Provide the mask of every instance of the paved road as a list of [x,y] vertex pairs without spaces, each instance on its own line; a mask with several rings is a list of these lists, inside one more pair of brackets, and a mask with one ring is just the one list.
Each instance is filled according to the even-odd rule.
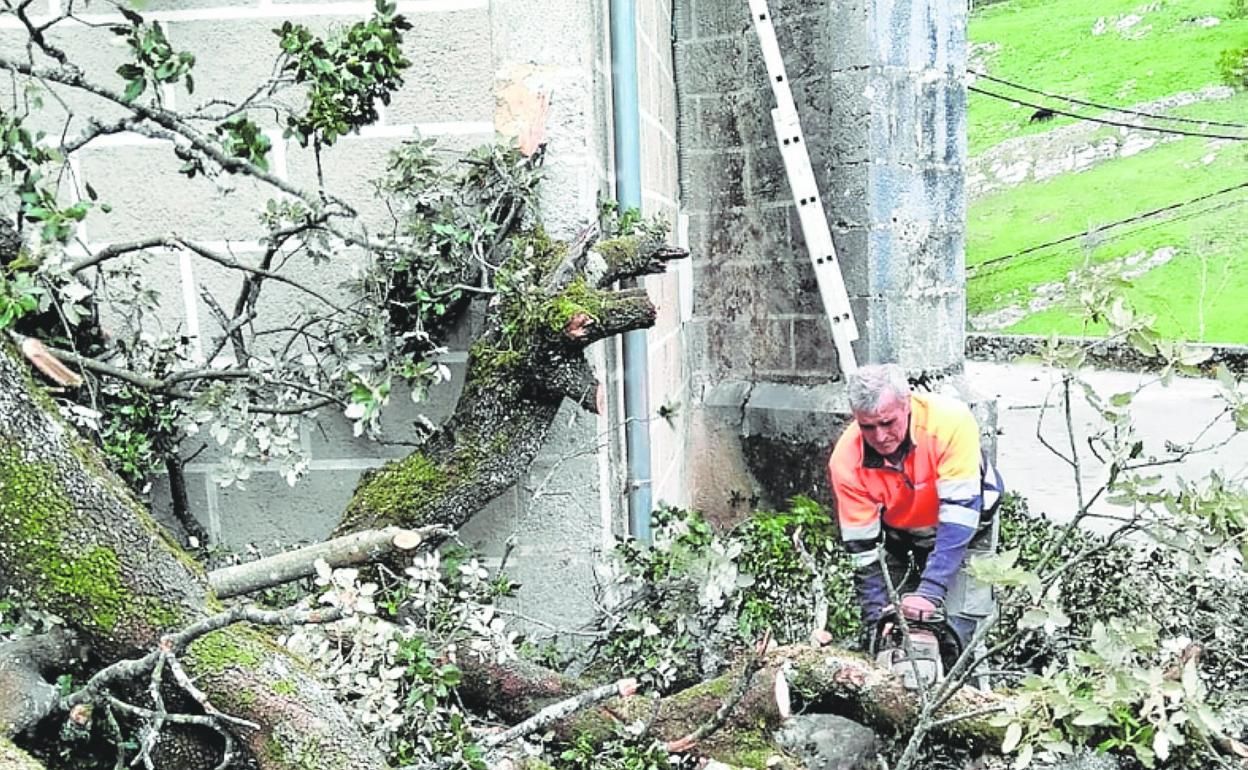
[[[1048,396],[1051,405],[1060,405],[1059,376],[1039,365],[966,362],[970,382],[982,393],[999,398],[998,462],[1009,489],[1022,493],[1029,501],[1032,510],[1042,512],[1059,521],[1068,519],[1077,507],[1074,475],[1070,466],[1046,449],[1036,435],[1041,408]],[[1190,442],[1220,410],[1223,402],[1216,396],[1217,384],[1210,380],[1176,379],[1170,387],[1152,385],[1135,399],[1136,430],[1145,443],[1144,455],[1165,456],[1165,441]],[[1238,435],[1216,451],[1191,456],[1164,471],[1171,480],[1176,474],[1189,479],[1198,478],[1216,467],[1242,480],[1248,477],[1248,433]],[[1073,416],[1081,455],[1087,463],[1083,476],[1085,489],[1095,489],[1105,478],[1105,468],[1087,449],[1086,437],[1096,413],[1079,398]],[[1118,372],[1091,372],[1087,378],[1103,397],[1134,389],[1139,383],[1156,381],[1155,375]],[[1049,442],[1068,452],[1069,443],[1060,411],[1047,410],[1041,431]],[[1226,419],[1200,443],[1206,445],[1233,435],[1233,428]],[[1112,514],[1112,508],[1097,504],[1096,513]]]

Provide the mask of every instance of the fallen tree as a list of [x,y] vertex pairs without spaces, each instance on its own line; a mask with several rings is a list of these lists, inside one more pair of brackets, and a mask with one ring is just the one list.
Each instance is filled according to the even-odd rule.
[[[0,11],[28,40],[0,54],[0,69],[27,94],[54,93],[67,114],[59,137],[41,134],[38,97],[3,112],[3,177],[16,217],[0,219],[3,322],[12,340],[0,349],[0,584],[21,604],[61,617],[83,652],[88,684],[63,698],[47,681],[72,661],[61,646],[20,639],[5,646],[0,699],[6,734],[23,732],[49,713],[85,729],[122,724],[138,736],[136,763],[212,767],[244,752],[263,768],[381,768],[382,756],[304,666],[256,625],[313,622],[326,617],[226,612],[219,597],[307,574],[318,556],[342,565],[414,548],[408,530],[420,527],[431,546],[517,480],[530,464],[565,397],[593,411],[603,399],[583,350],[596,341],[653,324],[656,311],[643,290],[613,285],[663,268],[681,255],[643,226],[600,237],[596,227],[570,245],[547,237],[532,209],[542,123],[532,119],[520,147],[492,147],[444,170],[420,140],[404,144],[378,187],[394,217],[393,233],[381,238],[361,223],[358,211],[317,179],[305,189],[270,171],[271,142],[255,119],[276,109],[290,136],[319,160],[341,135],[375,121],[409,65],[400,48],[407,22],[384,2],[370,18],[320,36],[295,23],[276,30],[274,75],[234,103],[220,98],[179,112],[166,106],[161,90],[183,84],[190,93],[195,56],[170,44],[161,25],[123,7],[90,34],[122,45],[124,90],[75,63],[77,51],[60,48],[59,31],[79,27],[72,8],[35,20],[24,2]],[[189,527],[178,446],[189,430],[211,425],[218,441],[236,442],[235,460],[281,462],[292,481],[301,473],[296,416],[335,407],[370,430],[393,380],[423,389],[441,380],[436,335],[471,298],[489,299],[484,330],[470,351],[466,383],[454,415],[417,452],[364,478],[329,551],[296,555],[257,574],[244,568],[217,574],[214,584],[127,488],[162,461],[170,472],[176,512]],[[75,152],[127,132],[164,145],[179,174],[244,179],[275,196],[259,214],[268,228],[256,260],[161,228],[115,244],[76,244],[87,252],[67,256],[79,222],[108,207],[87,184],[85,197],[57,187]],[[141,332],[148,305],[135,257],[178,253],[239,274],[241,286],[233,303],[204,290],[202,297],[221,332],[196,353],[175,336],[152,341]],[[301,280],[293,260],[322,260],[348,246],[372,257],[350,305]],[[265,329],[255,324],[265,286],[281,283],[312,303]],[[102,332],[97,290],[123,286],[113,313],[131,324]],[[58,389],[63,413],[28,371],[28,361]],[[84,114],[60,93],[73,93],[116,118]],[[275,98],[285,92],[296,94],[294,107]]]
[[[0,584],[25,601],[60,616],[91,650],[91,659],[105,665],[124,658],[142,658],[165,638],[221,609],[207,586],[203,570],[178,547],[129,491],[101,462],[97,452],[63,422],[11,344],[0,348],[0,488]],[[318,757],[322,767],[382,768],[386,765],[370,741],[351,724],[332,698],[301,665],[264,635],[245,625],[231,625],[199,637],[182,649],[170,649],[213,705],[257,727],[238,731],[238,737],[263,768],[296,768],[310,756]],[[17,702],[22,692],[0,692],[0,701]],[[104,712],[117,704],[106,700],[91,704]],[[194,758],[164,759],[197,766]]]
[[[276,110],[293,141],[319,155],[344,133],[368,125],[401,81],[403,19],[382,2],[375,16],[323,39],[299,24],[282,25],[274,77],[234,104],[215,100],[185,112],[170,110],[160,94],[190,83],[194,57],[170,45],[161,26],[126,8],[93,29],[123,44],[122,89],[97,80],[58,45],[61,30],[77,23],[71,6],[36,21],[23,1],[0,11],[28,40],[0,54],[0,67],[24,90],[74,94],[106,108],[110,117],[70,115],[59,136],[40,136],[33,115],[4,112],[0,168],[15,218],[0,218],[3,323],[18,344],[0,343],[0,586],[26,605],[61,617],[68,628],[0,646],[0,765],[39,766],[8,738],[40,750],[38,730],[53,724],[106,736],[126,762],[154,767],[222,768],[242,758],[266,770],[385,768],[383,751],[322,682],[270,632],[342,618],[346,608],[267,611],[221,599],[316,573],[318,559],[339,567],[412,555],[446,537],[526,472],[564,400],[596,412],[604,396],[584,353],[588,345],[654,323],[656,309],[633,278],[659,272],[685,252],[665,246],[656,229],[606,216],[608,233],[591,226],[570,244],[548,237],[531,205],[541,156],[539,120],[516,147],[489,148],[444,171],[418,140],[400,147],[378,189],[395,221],[387,238],[361,225],[359,212],[318,179],[306,189],[269,170],[270,139],[253,117]],[[744,657],[717,677],[657,701],[625,696],[632,687],[571,678],[515,661],[488,663],[463,654],[461,696],[505,717],[512,727],[478,742],[491,749],[537,729],[602,741],[620,724],[640,722],[670,747],[756,767],[794,699],[850,713],[882,730],[908,730],[917,721],[942,740],[994,748],[1004,735],[987,714],[1009,704],[1008,697],[955,688],[934,712],[866,660],[830,649],[785,647]],[[453,414],[418,450],[363,477],[331,543],[209,576],[151,516],[128,487],[161,461],[170,471],[176,510],[190,526],[177,449],[192,426],[238,448],[236,462],[285,462],[289,479],[299,477],[297,415],[339,408],[363,431],[373,427],[392,384],[404,379],[416,390],[438,382],[437,333],[472,300],[485,306],[483,330],[470,347],[465,386]],[[71,157],[101,139],[129,132],[166,146],[180,174],[247,181],[273,194],[261,216],[267,228],[253,261],[160,224],[124,243],[74,243],[76,225],[105,203],[71,194],[50,181],[73,176]],[[203,299],[219,329],[194,356],[176,336],[153,342],[142,336],[143,276],[129,258],[185,256],[241,276],[233,303],[206,292]],[[357,297],[348,303],[300,280],[298,259],[323,260],[348,247],[371,257]],[[265,288],[277,283],[307,299],[316,310],[293,312],[275,328],[256,328]],[[135,328],[103,330],[94,292],[110,279],[134,290],[116,302]],[[298,88],[302,108],[283,109],[274,96]],[[80,677],[66,694],[52,682],[70,666]],[[54,404],[26,361],[59,390]],[[418,657],[438,678],[444,662]],[[103,435],[131,437],[119,452]]]
[[[251,626],[230,624],[171,647],[170,638],[221,611],[201,568],[180,549],[70,425],[65,424],[11,344],[0,350],[0,489],[0,583],[26,602],[63,618],[99,665],[144,657],[155,648],[166,648],[203,693],[202,707],[230,715],[231,720],[207,720],[221,735],[236,737],[263,768],[382,767],[382,759],[303,666]],[[455,527],[513,482],[532,460],[562,399],[571,396],[584,406],[595,407],[598,390],[582,351],[590,342],[653,322],[654,310],[641,290],[611,291],[605,284],[625,276],[654,271],[681,253],[629,238],[597,244],[588,236],[579,248],[565,249],[542,238],[538,254],[527,240],[512,258],[545,265],[540,284],[547,293],[534,307],[503,300],[492,308],[488,331],[473,349],[467,384],[455,415],[430,446],[364,480],[343,529],[397,521]],[[41,698],[31,709],[47,709],[48,694],[31,685],[47,662],[28,650],[20,668],[27,676],[9,681],[0,702],[19,704],[28,695]],[[129,709],[130,715],[150,719],[157,734],[162,722],[177,722],[159,703]],[[79,699],[99,710],[127,709],[103,689]],[[149,674],[147,667],[135,667],[133,676]],[[192,767],[190,756],[175,760]],[[515,301],[532,302],[531,292]],[[9,650],[20,659],[21,646]]]
[[[748,656],[727,672],[700,684],[663,697],[656,702],[646,698],[618,698],[590,705],[552,726],[564,740],[587,735],[603,742],[627,724],[647,724],[650,733],[673,750],[712,757],[730,765],[757,766],[745,756],[772,749],[772,734],[796,708],[831,710],[858,720],[886,734],[905,731],[916,723],[923,703],[917,693],[907,690],[900,679],[860,655],[835,648],[801,645],[776,648],[754,658]],[[551,706],[589,691],[593,684],[530,664],[498,664],[469,658],[463,662],[464,678],[458,692],[466,701],[500,711],[507,720],[519,722]],[[1009,695],[961,687],[935,715],[937,725],[932,735],[938,740],[991,752],[1001,745],[1005,728],[990,723],[989,717],[1009,708]]]

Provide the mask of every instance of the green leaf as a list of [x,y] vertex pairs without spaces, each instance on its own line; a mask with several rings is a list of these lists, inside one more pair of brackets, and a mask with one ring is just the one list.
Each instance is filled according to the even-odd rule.
[[1016,721],[1012,721],[1007,728],[1001,748],[1001,754],[1007,754],[1013,752],[1018,746],[1021,740],[1023,734],[1021,722]]
[[1219,363],[1215,368],[1215,375],[1220,385],[1229,393],[1235,393],[1237,384],[1235,377],[1223,363]]
[[1074,725],[1081,726],[1093,726],[1103,724],[1108,718],[1109,714],[1105,707],[1098,705],[1092,705],[1079,713],[1072,721]]
[[146,87],[146,83],[145,79],[138,79],[129,81],[122,97],[123,101],[127,103],[133,102],[138,96],[142,94]]
[[1145,333],[1138,331],[1133,331],[1128,336],[1128,342],[1138,351],[1142,354],[1148,357],[1154,357],[1157,353],[1157,349],[1150,338]]

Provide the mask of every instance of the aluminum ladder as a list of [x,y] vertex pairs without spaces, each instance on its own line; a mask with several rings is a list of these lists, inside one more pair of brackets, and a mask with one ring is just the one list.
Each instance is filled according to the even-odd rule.
[[857,370],[857,363],[851,343],[860,338],[804,138],[769,9],[766,0],[749,0],[752,18],[777,105],[771,112],[777,140],[822,300],[829,322],[841,369],[847,375]]

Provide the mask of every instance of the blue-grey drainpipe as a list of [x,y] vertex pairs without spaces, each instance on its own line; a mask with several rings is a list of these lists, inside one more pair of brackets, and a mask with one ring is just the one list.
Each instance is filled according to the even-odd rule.
[[[622,211],[641,208],[640,118],[637,75],[636,0],[610,0],[610,28],[616,197]],[[630,533],[640,541],[650,542],[652,500],[648,394],[648,358],[646,329],[625,333],[623,341],[624,377],[623,387]]]

